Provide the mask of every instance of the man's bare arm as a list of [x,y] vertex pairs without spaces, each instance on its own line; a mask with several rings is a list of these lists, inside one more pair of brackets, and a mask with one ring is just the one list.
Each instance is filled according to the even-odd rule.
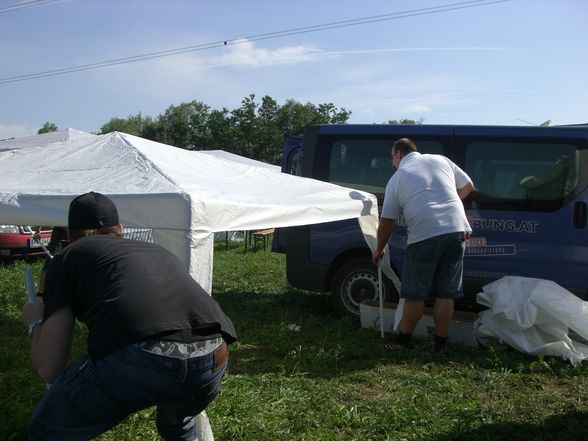
[[388,242],[396,224],[396,220],[387,218],[381,218],[379,222],[377,233],[377,244],[375,249],[372,255],[372,261],[377,265],[383,253],[384,248]]
[[[47,383],[52,383],[61,373],[67,365],[71,351],[75,319],[72,311],[68,306],[60,309],[50,316],[42,325],[36,326],[32,329],[31,357],[32,363],[40,377]],[[23,321],[27,326],[32,322],[42,317],[42,302],[39,298],[35,303],[27,303],[23,308]]]
[[457,190],[458,195],[462,201],[463,200],[474,190],[474,185],[472,181],[469,181],[465,186]]

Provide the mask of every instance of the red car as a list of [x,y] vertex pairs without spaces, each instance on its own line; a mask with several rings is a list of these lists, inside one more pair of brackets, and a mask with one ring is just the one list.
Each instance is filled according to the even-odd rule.
[[[37,256],[45,254],[40,244],[33,239],[34,232],[33,227],[28,226],[6,225],[0,225],[0,259],[4,259],[16,257]],[[52,228],[43,226],[40,231],[42,245],[47,245],[50,239]]]

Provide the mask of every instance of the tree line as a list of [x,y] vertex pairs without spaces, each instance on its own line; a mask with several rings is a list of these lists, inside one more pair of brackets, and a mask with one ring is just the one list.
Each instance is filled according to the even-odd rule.
[[101,134],[118,131],[136,135],[147,139],[190,150],[203,150],[220,149],[254,159],[270,163],[278,163],[285,136],[302,134],[307,127],[314,124],[331,123],[346,123],[352,113],[343,108],[339,109],[330,103],[316,105],[309,103],[303,104],[290,98],[281,107],[272,97],[264,96],[259,103],[252,94],[242,100],[240,107],[230,111],[225,108],[221,110],[213,109],[201,101],[193,101],[170,106],[161,114],[154,118],[139,113],[125,118],[113,118],[101,127]]
[[[252,94],[242,99],[240,107],[232,110],[225,108],[221,110],[214,109],[200,101],[192,101],[170,106],[161,114],[155,117],[145,116],[140,113],[123,118],[114,117],[101,127],[99,134],[103,134],[118,131],[189,150],[215,150],[220,149],[246,157],[274,164],[279,164],[285,136],[302,135],[307,127],[317,124],[346,124],[352,113],[344,108],[338,108],[332,103],[313,104],[308,102],[304,104],[289,98],[283,105],[279,105],[274,99],[267,95],[262,97],[260,102],[256,101],[256,95]],[[388,121],[387,124],[422,124],[422,120],[401,119]],[[44,133],[57,130],[56,124],[47,122],[37,133]]]

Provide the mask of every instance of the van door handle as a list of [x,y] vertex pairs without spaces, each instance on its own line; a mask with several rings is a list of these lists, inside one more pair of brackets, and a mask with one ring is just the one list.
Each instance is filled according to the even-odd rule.
[[587,219],[587,206],[586,202],[576,202],[574,206],[574,211],[573,218],[574,226],[579,229],[582,229],[586,227]]

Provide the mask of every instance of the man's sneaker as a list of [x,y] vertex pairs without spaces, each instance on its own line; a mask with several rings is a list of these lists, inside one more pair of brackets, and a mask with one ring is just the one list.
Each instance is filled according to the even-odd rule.
[[445,346],[439,346],[435,345],[434,348],[434,355],[438,356],[439,357],[445,357],[447,354],[447,347]]
[[447,346],[448,338],[446,337],[440,337],[436,335],[434,337],[434,354],[441,357],[445,357],[447,352]]

